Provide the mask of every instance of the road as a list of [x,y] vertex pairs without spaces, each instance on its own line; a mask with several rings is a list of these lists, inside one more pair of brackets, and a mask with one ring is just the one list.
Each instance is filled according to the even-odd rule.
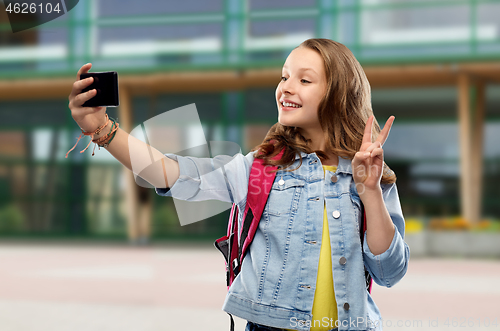
[[[210,244],[165,244],[140,247],[125,244],[43,243],[0,243],[0,331],[124,331],[201,330],[212,331],[229,330],[229,316],[221,310],[226,292],[222,255]],[[411,259],[407,275],[394,287],[389,289],[374,285],[372,293],[384,319],[384,330],[500,330],[500,260],[443,259],[421,258]],[[236,330],[243,331],[246,322],[236,317]]]

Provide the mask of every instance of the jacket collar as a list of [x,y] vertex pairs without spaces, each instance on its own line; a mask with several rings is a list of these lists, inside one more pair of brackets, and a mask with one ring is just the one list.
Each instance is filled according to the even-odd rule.
[[[338,162],[337,173],[345,173],[353,175],[352,174],[352,170],[351,159],[346,158],[338,156]],[[320,160],[316,153],[307,154],[304,152],[300,152],[301,157],[302,156],[303,160],[308,159],[316,159]],[[298,152],[295,156],[295,160],[299,160],[300,159]]]

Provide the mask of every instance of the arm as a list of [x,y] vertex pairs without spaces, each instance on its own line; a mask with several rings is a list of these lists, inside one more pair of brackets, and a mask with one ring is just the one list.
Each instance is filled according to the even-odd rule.
[[178,179],[174,185],[169,189],[156,188],[156,192],[160,195],[165,196],[171,196],[179,200],[194,201],[216,200],[238,204],[240,208],[244,208],[248,190],[248,183],[250,170],[253,162],[254,156],[253,151],[245,155],[239,153],[233,156],[223,155],[219,155],[212,158],[208,158],[186,157],[173,154],[167,154],[166,156],[178,162],[180,171]]
[[366,216],[366,229],[363,245],[363,255],[365,264],[374,281],[380,285],[391,287],[403,277],[407,270],[409,257],[409,249],[404,240],[404,220],[395,183],[381,185],[383,162],[383,151],[382,146],[386,140],[395,117],[391,116],[380,133],[375,142],[371,141],[374,116],[372,115],[367,121],[360,150],[356,154],[352,161],[353,177],[356,184],[356,188],[365,208]]
[[[136,174],[145,180],[155,187],[160,188],[172,187],[179,177],[180,170],[178,162],[167,157],[155,148],[132,136],[119,127],[111,143],[105,149],[127,168],[133,172],[130,155],[132,154],[136,160],[145,160],[141,172]],[[112,123],[110,122],[106,128],[99,134],[93,138],[97,139],[105,135],[110,131]],[[151,153],[155,162],[151,163]]]
[[[144,160],[144,164],[139,164],[140,173],[136,174],[156,187],[164,188],[173,186],[179,177],[179,166],[177,162],[164,156],[161,152],[125,132],[119,127],[114,138],[106,149],[121,163],[133,172],[130,155],[134,155],[134,160]],[[72,116],[81,129],[87,132],[93,132],[99,127],[105,123],[106,117],[106,107],[82,107],[83,103],[97,94],[95,89],[82,93],[80,92],[92,83],[93,78],[91,77],[80,81],[80,74],[89,72],[92,64],[88,63],[81,67],[77,74],[77,79],[74,84],[69,99],[69,106]],[[111,120],[104,129],[98,134],[92,138],[97,139],[105,135],[110,131],[112,125]],[[151,155],[152,153],[154,162],[151,162]]]
[[405,224],[398,196],[396,184],[382,185],[381,194],[379,197],[364,203],[367,220],[367,228],[365,235],[363,246],[363,254],[365,265],[370,274],[375,282],[382,286],[391,287],[397,283],[406,273],[410,255],[410,251],[408,246],[404,241],[404,236]]
[[394,236],[395,228],[384,201],[381,189],[370,192],[366,192],[364,197],[363,204],[365,209],[367,222],[366,237],[368,246],[374,255],[379,255],[388,249]]
[[[253,161],[253,153],[249,153],[245,156],[239,153],[234,156],[220,155],[213,158],[206,158],[184,157],[171,154],[164,155],[154,148],[118,128],[114,138],[106,148],[119,162],[155,187],[158,195],[169,196],[182,200],[198,201],[209,200],[216,200],[245,204],[248,185],[249,172]],[[105,107],[82,107],[82,104],[96,94],[95,89],[81,94],[82,89],[92,84],[92,77],[79,81],[80,73],[87,73],[92,64],[88,63],[80,68],[69,99],[69,105],[73,118],[82,129],[87,132],[92,132],[105,123],[106,118]],[[110,132],[112,123],[110,122],[93,139],[98,139]],[[131,154],[134,158],[132,168]]]

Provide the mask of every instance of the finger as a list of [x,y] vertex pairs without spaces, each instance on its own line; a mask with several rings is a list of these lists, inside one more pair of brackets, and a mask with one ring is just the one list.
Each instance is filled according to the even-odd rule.
[[371,115],[368,119],[366,123],[363,137],[362,144],[362,145],[366,143],[372,143],[372,130],[374,118],[374,115]]
[[93,77],[89,77],[87,78],[82,80],[78,80],[73,83],[73,88],[69,97],[79,95],[83,89],[89,86],[93,83],[94,79]]
[[374,149],[371,153],[371,157],[374,158],[381,158],[379,159],[383,160],[383,149],[381,148],[378,148]]
[[84,64],[79,70],[76,77],[76,80],[80,80],[80,75],[83,73],[87,73],[90,69],[92,66],[92,64],[90,63],[86,63],[88,64]]
[[377,148],[380,148],[381,146],[380,142],[377,141],[373,143],[367,148],[366,148],[364,152],[368,152],[370,153]]
[[379,141],[382,147],[385,142],[388,136],[393,123],[395,119],[395,117],[394,116],[390,116],[388,120],[386,122],[383,129],[382,130],[377,138],[377,141]]
[[354,168],[360,165],[365,160],[370,156],[370,153],[368,152],[357,152],[354,156],[351,163],[352,168]]
[[86,92],[78,94],[73,100],[73,106],[76,107],[80,107],[88,100],[95,96],[97,93],[96,89],[93,89]]

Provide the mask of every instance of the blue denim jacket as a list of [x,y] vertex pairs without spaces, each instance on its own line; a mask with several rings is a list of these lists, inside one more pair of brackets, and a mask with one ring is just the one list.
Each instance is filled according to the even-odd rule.
[[[351,160],[340,157],[336,173],[328,171],[324,175],[320,158],[314,153],[302,153],[302,165],[292,172],[300,163],[299,154],[290,168],[278,171],[254,239],[243,261],[240,272],[229,289],[222,309],[236,316],[259,324],[280,328],[308,330],[313,322],[312,309],[316,284],[322,235],[323,217],[325,202],[328,216],[335,295],[339,321],[339,330],[382,330],[380,312],[365,286],[364,265],[376,283],[382,286],[391,287],[405,275],[408,266],[409,248],[404,241],[405,224],[395,184],[381,185],[385,204],[397,230],[388,249],[379,255],[374,255],[367,246],[366,233],[363,248],[359,237],[360,211],[360,199],[352,177]],[[247,196],[249,175],[254,157],[252,151],[245,156],[241,154],[211,158],[180,157],[171,153],[165,156],[178,161],[181,175],[170,189],[155,188],[158,194],[188,201],[197,201],[213,199],[237,203],[240,210],[244,210]],[[237,220],[242,223],[242,214]]]

